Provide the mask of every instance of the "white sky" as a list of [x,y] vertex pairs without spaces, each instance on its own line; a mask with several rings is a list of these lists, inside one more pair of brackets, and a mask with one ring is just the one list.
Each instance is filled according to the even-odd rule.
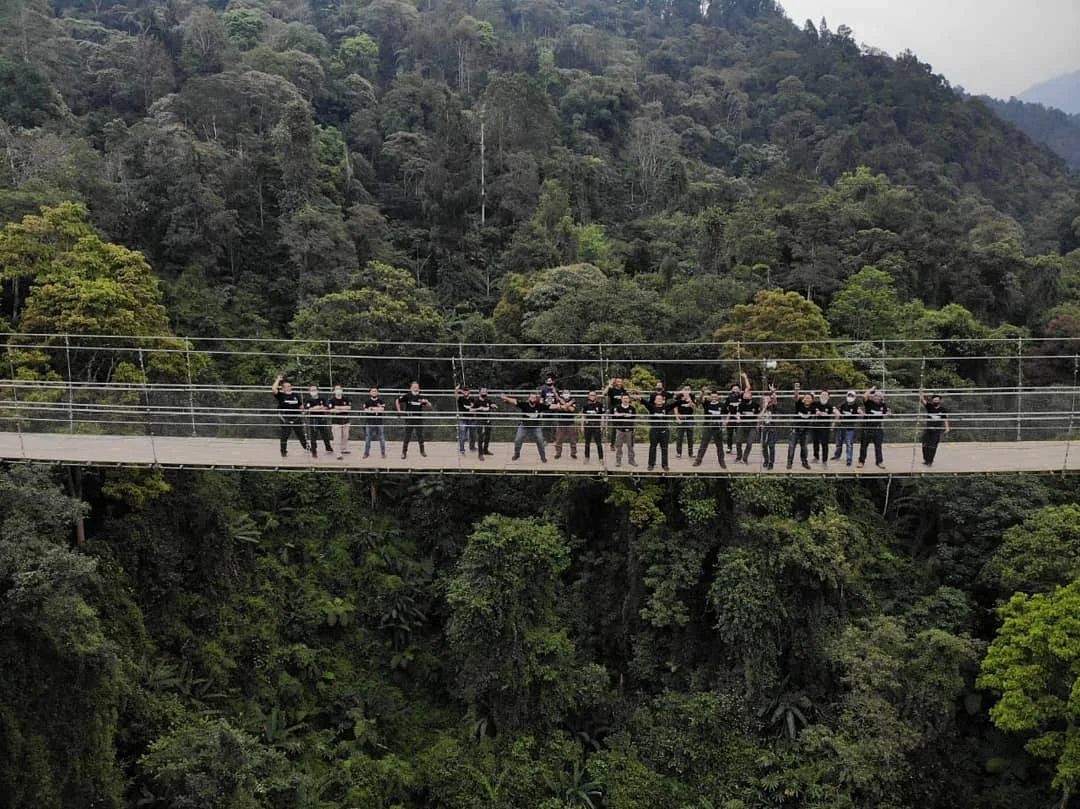
[[1028,0],[1019,4],[1016,0],[778,0],[787,13],[800,28],[808,17],[818,23],[824,15],[832,32],[842,23],[852,28],[855,41],[895,54],[910,48],[922,61],[931,64],[935,73],[943,74],[953,85],[962,85],[969,93],[984,93],[1007,99],[1044,80],[1080,69],[1080,0]]

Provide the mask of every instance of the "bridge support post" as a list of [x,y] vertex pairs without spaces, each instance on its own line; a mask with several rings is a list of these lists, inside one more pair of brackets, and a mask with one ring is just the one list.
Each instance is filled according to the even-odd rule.
[[1017,337],[1017,364],[1018,362],[1017,375],[1016,410],[1016,441],[1022,441],[1022,398],[1023,376],[1023,337]]
[[74,433],[73,396],[72,367],[71,362],[71,351],[69,335],[65,333],[64,338],[66,362],[66,373],[68,401],[69,432]]

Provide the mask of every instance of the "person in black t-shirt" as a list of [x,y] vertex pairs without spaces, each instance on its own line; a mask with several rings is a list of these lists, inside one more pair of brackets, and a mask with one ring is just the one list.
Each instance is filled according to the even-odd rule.
[[660,449],[661,470],[669,471],[668,458],[668,451],[671,425],[674,421],[674,415],[675,403],[667,400],[665,396],[655,394],[644,403],[649,413],[649,436],[650,442],[648,460],[648,467],[650,471],[655,468],[657,449]]
[[822,390],[815,399],[813,407],[812,443],[814,462],[819,461],[827,466],[829,458],[830,445],[835,420],[837,413],[836,407],[830,402],[830,394],[828,390]]
[[701,405],[704,413],[703,432],[693,466],[700,466],[711,441],[715,445],[718,462],[721,468],[726,468],[726,461],[724,455],[724,441],[723,430],[728,417],[727,413],[728,409],[727,402],[721,398],[719,392],[709,392],[704,387],[700,393]]
[[738,423],[738,409],[742,396],[742,390],[738,384],[732,386],[726,400],[726,404],[727,408],[726,412],[728,417],[725,437],[727,445],[727,451],[730,455],[734,450],[734,439],[735,433]]
[[378,388],[372,387],[367,398],[364,402],[362,408],[365,415],[365,441],[363,458],[368,458],[370,453],[373,438],[378,439],[382,459],[387,458],[385,439],[385,420],[384,416],[386,405],[379,392]]
[[631,403],[631,395],[623,393],[619,403],[614,408],[611,415],[616,437],[615,444],[616,460],[615,467],[621,467],[623,448],[627,449],[628,465],[636,467],[634,444],[634,436],[637,412]]
[[685,386],[674,397],[674,412],[676,417],[675,436],[676,458],[682,458],[682,447],[685,438],[687,457],[693,457],[694,429],[694,413],[697,406],[697,402],[689,386]]
[[287,457],[287,444],[290,433],[294,433],[302,447],[307,452],[308,446],[301,415],[302,411],[302,399],[299,393],[293,390],[291,383],[285,380],[280,374],[276,379],[271,388],[272,393],[277,401],[279,413],[280,427],[280,453],[282,457]]
[[853,462],[855,437],[857,432],[860,408],[855,391],[848,391],[844,400],[836,409],[836,415],[834,421],[836,440],[835,450],[832,456],[832,460],[839,460],[846,449],[846,465],[851,466]]
[[[608,401],[607,407],[608,413],[613,413],[616,406],[621,404],[623,396],[628,394],[623,382],[623,378],[614,378],[609,380],[603,392]],[[613,421],[610,426],[609,439],[611,449],[614,450],[616,441],[616,429]]]
[[927,423],[921,439],[923,462],[925,466],[932,466],[935,459],[938,446],[943,436],[948,435],[951,429],[948,418],[948,411],[943,407],[941,395],[935,394],[927,398],[922,389],[919,390],[920,401],[926,412]]
[[787,469],[791,469],[793,465],[796,447],[800,449],[800,457],[803,468],[809,469],[808,452],[807,442],[812,424],[814,409],[814,399],[811,393],[801,394],[799,383],[796,383],[794,389],[795,402],[794,421],[790,437],[787,458]]
[[396,408],[398,412],[404,412],[406,415],[401,458],[406,459],[410,441],[414,436],[418,444],[421,457],[426,457],[424,438],[424,430],[422,413],[425,408],[432,408],[431,401],[421,396],[419,383],[413,382],[410,386],[409,391],[398,397],[396,401]]
[[458,414],[458,446],[460,454],[465,455],[465,440],[468,439],[469,451],[476,451],[476,421],[472,414],[472,407],[474,400],[469,389],[455,385],[455,401]]
[[317,457],[317,441],[322,440],[327,454],[333,451],[331,431],[324,414],[328,412],[327,400],[320,395],[317,386],[311,385],[308,392],[303,401],[303,409],[308,418],[310,447],[312,457]]
[[350,454],[348,446],[350,423],[351,400],[346,397],[343,388],[339,385],[334,388],[333,394],[327,401],[327,408],[331,413],[334,435],[333,439],[337,449],[337,459],[342,459],[344,454]]
[[754,397],[747,379],[738,409],[738,425],[736,431],[736,463],[749,464],[749,457],[758,429],[758,416],[761,411],[761,407]]
[[857,468],[863,468],[867,456],[869,444],[873,444],[875,452],[875,463],[878,468],[885,469],[883,454],[884,420],[891,412],[883,400],[883,393],[875,386],[864,393],[864,401],[860,410],[863,417],[863,427]]
[[495,402],[489,399],[487,387],[481,387],[477,396],[472,403],[472,413],[476,421],[477,435],[476,445],[479,459],[484,460],[485,456],[495,454],[490,451],[490,441],[492,429],[491,413],[497,410]]
[[777,422],[779,402],[775,389],[771,389],[768,395],[763,396],[761,412],[758,419],[761,440],[762,454],[762,467],[767,470],[772,470],[775,465],[776,453],[775,446],[777,441],[779,426]]
[[[544,416],[553,416],[556,410],[558,395],[558,389],[553,375],[548,374],[540,387],[539,398],[549,408]],[[544,428],[543,433],[545,441],[549,443],[555,439],[555,431],[552,426],[553,419],[548,418],[545,422],[545,417],[540,417]]]
[[577,405],[570,390],[565,388],[558,396],[554,405],[549,406],[552,411],[556,411],[554,417],[556,422],[555,445],[555,459],[559,459],[562,454],[562,446],[564,442],[569,444],[570,458],[577,459],[577,428],[575,424],[575,415],[577,411]]
[[534,441],[539,453],[542,462],[547,463],[544,439],[541,424],[541,416],[549,410],[549,406],[541,400],[537,393],[530,393],[525,401],[503,394],[500,398],[505,402],[519,409],[522,413],[522,422],[515,435],[513,460],[518,460],[523,443],[528,439]]
[[581,409],[581,422],[584,439],[584,459],[587,464],[590,459],[590,443],[595,442],[598,460],[603,463],[603,442],[602,438],[605,411],[604,404],[597,391],[590,391]]

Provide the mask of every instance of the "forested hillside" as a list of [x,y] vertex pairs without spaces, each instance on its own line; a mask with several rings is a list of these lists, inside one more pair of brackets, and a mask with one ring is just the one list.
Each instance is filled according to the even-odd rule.
[[1055,108],[1047,108],[1040,104],[1024,102],[1014,98],[1007,102],[982,96],[982,100],[1002,118],[1014,124],[1038,143],[1043,143],[1074,168],[1080,168],[1080,115],[1069,115]]
[[[1075,676],[1080,669],[1080,509],[1075,478],[1026,476],[890,481],[526,478],[164,472],[0,468],[0,806],[240,809],[571,809],[1006,809],[1067,806],[1080,778]],[[0,318],[3,332],[499,343],[749,340],[926,339],[954,358],[925,369],[927,385],[1001,385],[993,362],[955,360],[1003,350],[982,338],[1080,337],[1080,194],[1064,163],[912,57],[860,51],[846,27],[791,23],[771,0],[665,2],[366,0],[193,2],[0,0]],[[90,382],[192,381],[173,354],[84,363],[73,370]],[[270,386],[277,361],[258,354],[196,366],[195,380]],[[72,374],[51,352],[21,350],[6,338],[3,376],[50,381]],[[349,387],[407,385],[417,367],[355,362]],[[862,381],[840,357],[813,354],[817,385]],[[490,369],[492,384],[534,385],[536,365]],[[896,365],[897,384],[917,387],[924,371]],[[1074,374],[1070,342],[1052,370]],[[452,380],[423,369],[424,383],[448,387]],[[710,384],[734,383],[718,364]]]

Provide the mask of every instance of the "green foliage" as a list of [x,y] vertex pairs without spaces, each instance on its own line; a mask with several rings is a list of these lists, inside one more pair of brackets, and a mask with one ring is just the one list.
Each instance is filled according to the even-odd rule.
[[1037,510],[1020,525],[1013,526],[1005,532],[1001,544],[987,565],[982,575],[999,586],[1002,591],[1045,592],[1070,583],[1080,577],[1080,505],[1069,504],[1062,506],[1052,506]]
[[983,660],[978,685],[998,693],[1000,699],[990,710],[990,718],[1002,731],[1032,734],[1025,748],[1036,757],[1049,760],[1054,766],[1053,785],[1067,795],[1073,792],[1080,776],[1080,734],[1075,726],[1077,661],[1080,657],[1080,626],[1076,621],[1080,604],[1080,583],[1074,582],[1049,593],[1015,594],[999,612],[1002,623]]

